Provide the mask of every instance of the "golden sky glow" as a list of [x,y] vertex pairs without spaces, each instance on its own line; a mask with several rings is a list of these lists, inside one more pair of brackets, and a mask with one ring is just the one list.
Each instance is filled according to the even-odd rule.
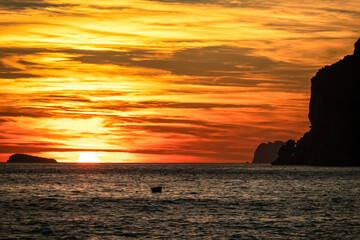
[[315,0],[295,1],[179,0],[140,1],[136,0],[108,1],[58,0],[54,1],[38,0],[0,1],[0,82],[0,161],[6,161],[12,153],[25,153],[54,158],[61,162],[77,162],[80,153],[89,152],[103,162],[242,162],[251,161],[256,146],[262,142],[299,138],[309,127],[307,116],[311,77],[324,65],[333,63],[353,51],[353,44],[360,35],[360,1]]

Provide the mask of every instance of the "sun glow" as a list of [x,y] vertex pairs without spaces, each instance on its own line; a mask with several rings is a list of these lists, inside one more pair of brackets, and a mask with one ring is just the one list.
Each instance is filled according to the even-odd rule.
[[100,163],[100,160],[96,154],[91,152],[82,152],[79,157],[77,161],[79,163]]

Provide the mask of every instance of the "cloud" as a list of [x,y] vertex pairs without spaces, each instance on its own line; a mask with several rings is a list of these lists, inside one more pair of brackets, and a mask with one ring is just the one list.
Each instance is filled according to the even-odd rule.
[[141,149],[152,150],[154,154],[178,154],[208,157],[215,157],[219,159],[225,159],[228,157],[240,159],[244,159],[244,153],[248,158],[252,153],[245,151],[259,143],[258,139],[253,136],[274,137],[277,139],[285,139],[290,136],[302,134],[299,131],[284,127],[275,127],[285,123],[281,121],[275,122],[263,122],[260,124],[247,122],[246,124],[243,122],[229,123],[228,121],[220,122],[184,117],[165,116],[161,117],[129,117],[113,116],[105,121],[105,127],[110,130],[110,136],[122,136],[117,140],[113,137],[108,144],[121,145],[125,142],[131,142],[132,146],[136,146],[140,148],[133,152],[141,152]]
[[[44,103],[48,102],[51,103],[45,106],[38,104],[37,106],[31,105],[19,106],[13,105],[15,106],[4,106],[0,107],[0,117],[20,117],[41,118],[50,118],[54,119],[59,118],[73,118],[84,119],[91,118],[99,115],[88,113],[90,114],[83,113],[84,109],[80,106],[76,107],[70,107],[59,105],[55,102],[51,102],[50,98],[49,100],[44,100]],[[31,101],[31,99],[22,99],[23,102]],[[58,104],[63,104],[66,102],[60,102],[59,100]]]
[[[101,116],[105,117],[110,116],[115,116],[121,112],[130,112],[135,110],[148,109],[160,109],[164,108],[173,109],[208,109],[221,108],[225,109],[234,108],[252,108],[268,110],[272,110],[275,108],[269,104],[230,104],[222,103],[200,102],[183,102],[161,101],[141,101],[137,102],[121,101],[116,101],[112,100],[108,101],[93,101],[86,97],[61,94],[56,94],[50,95],[46,94],[44,95],[23,97],[22,104],[20,105],[6,106],[0,106],[0,116],[5,117],[20,117],[43,118],[90,118],[96,116]],[[11,98],[15,95],[3,95],[2,97]],[[68,106],[68,102],[73,104]],[[36,102],[36,105],[32,104]],[[17,97],[22,97],[18,95]]]
[[[265,83],[268,88],[291,89],[304,89],[308,87],[308,82],[301,81],[309,78],[313,72],[313,67],[306,66],[299,64],[275,60],[257,54],[255,49],[249,48],[244,48],[232,46],[221,45],[219,46],[211,46],[181,49],[171,53],[164,53],[159,50],[136,49],[112,50],[93,50],[71,49],[24,48],[0,48],[0,56],[4,56],[15,55],[19,56],[43,53],[51,53],[68,54],[66,58],[68,62],[73,61],[88,64],[102,65],[107,64],[123,67],[144,68],[165,71],[173,75],[193,77],[188,79],[180,78],[172,80],[175,84],[188,84],[210,86],[232,86],[255,87]],[[19,64],[30,65],[34,63],[19,60]],[[142,75],[149,74],[149,72],[143,71]],[[164,74],[164,72],[152,73],[155,74]],[[34,76],[29,73],[29,77]]]
[[322,8],[320,9],[328,12],[332,12],[344,14],[348,14],[353,16],[356,17],[360,17],[360,10],[353,9],[349,10],[349,9],[331,8]]
[[[313,72],[313,68],[299,64],[273,60],[267,57],[256,55],[255,50],[250,48],[245,48],[222,45],[220,46],[211,46],[195,48],[188,48],[176,51],[171,54],[165,54],[160,52],[145,50],[111,51],[78,50],[74,49],[61,50],[64,52],[82,55],[73,57],[72,60],[84,63],[97,64],[110,64],[128,67],[138,67],[156,69],[169,72],[174,75],[198,77],[191,80],[183,80],[175,81],[179,84],[183,83],[188,84],[230,86],[257,86],[262,83],[271,84],[283,84],[285,88],[292,88],[294,84],[302,88],[308,87],[308,83],[298,82],[294,80],[306,79]],[[276,80],[268,79],[275,76],[279,78]],[[293,82],[288,80],[294,78]]]
[[7,79],[26,78],[31,78],[38,77],[38,75],[28,73],[25,71],[21,69],[13,67],[8,66],[1,62],[1,58],[0,61],[0,79],[2,78]]
[[255,8],[259,9],[264,8],[268,8],[273,6],[277,3],[269,1],[263,2],[265,1],[252,0],[254,1],[246,0],[150,0],[153,1],[165,3],[187,4],[202,5],[207,4],[218,5],[223,7],[250,8]]
[[36,107],[19,107],[8,106],[4,107],[1,107],[0,110],[0,116],[5,117],[24,117],[39,118],[43,118],[52,117],[53,115],[49,109],[40,108]]
[[158,51],[142,49],[130,49],[121,51],[103,50],[58,49],[26,48],[0,48],[0,51],[5,54],[16,54],[20,55],[50,52],[76,54],[81,56],[75,56],[70,59],[84,63],[97,64],[112,64],[122,66],[129,66],[151,68],[165,70],[177,75],[200,76],[213,76],[240,75],[250,71],[263,71],[277,67],[282,68],[288,65],[284,62],[275,61],[267,57],[259,56],[255,55],[254,49],[220,45],[222,46],[216,46],[193,48],[188,48],[174,52],[173,54],[165,54]]
[[32,9],[36,9],[52,7],[63,7],[74,6],[74,4],[57,4],[42,0],[0,0],[0,9],[11,10],[17,10]]
[[266,57],[256,56],[253,55],[253,50],[249,48],[242,48],[227,46],[210,46],[212,47],[189,48],[177,51],[172,54],[163,54],[159,52],[145,50],[113,51],[105,51],[69,50],[63,50],[63,52],[80,54],[83,56],[74,57],[73,60],[85,63],[100,64],[113,64],[123,66],[129,66],[151,68],[169,71],[173,74],[177,75],[200,76],[213,76],[238,75],[245,72],[257,70],[266,69],[277,66],[281,63],[272,60]]
[[126,111],[138,109],[150,109],[154,108],[159,109],[163,108],[180,109],[202,109],[223,108],[258,108],[270,110],[275,108],[268,104],[231,104],[223,103],[201,102],[184,102],[162,101],[141,101],[137,102],[119,101],[97,101],[95,105],[89,108],[94,109],[113,110],[122,111]]
[[19,60],[16,62],[16,66],[10,65],[8,64],[6,60],[7,58],[15,55],[16,56],[22,56],[30,54],[34,54],[41,51],[43,51],[46,49],[32,48],[22,48],[0,47],[0,78],[7,79],[28,78],[33,78],[40,77],[39,75],[30,73],[26,70],[18,67],[21,65],[34,65],[36,64],[25,61]]
[[63,104],[67,102],[89,103],[93,103],[93,101],[86,97],[77,95],[69,94],[56,93],[52,94],[46,94],[38,96],[35,97],[31,99],[31,101],[42,102],[50,102],[55,104],[58,102]]

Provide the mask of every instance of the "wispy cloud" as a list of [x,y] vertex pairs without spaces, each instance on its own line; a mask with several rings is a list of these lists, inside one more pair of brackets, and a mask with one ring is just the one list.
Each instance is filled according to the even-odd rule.
[[14,11],[29,9],[35,9],[53,7],[65,7],[74,6],[74,4],[59,4],[43,0],[0,0],[0,9],[2,9]]

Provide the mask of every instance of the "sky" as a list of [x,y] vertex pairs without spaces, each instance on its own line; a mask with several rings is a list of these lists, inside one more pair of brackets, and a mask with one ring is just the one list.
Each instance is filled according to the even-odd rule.
[[178,163],[183,162],[238,163],[251,162],[255,149],[260,143],[278,140],[299,139],[309,128],[310,124],[307,117],[310,94],[310,80],[321,67],[331,64],[352,53],[354,43],[360,36],[360,1],[310,0],[297,1],[293,0],[242,0],[123,0],[119,1],[101,0],[0,0],[0,162],[5,162],[14,152],[54,158],[60,162],[75,162],[82,156],[97,156],[101,162],[146,163]]

